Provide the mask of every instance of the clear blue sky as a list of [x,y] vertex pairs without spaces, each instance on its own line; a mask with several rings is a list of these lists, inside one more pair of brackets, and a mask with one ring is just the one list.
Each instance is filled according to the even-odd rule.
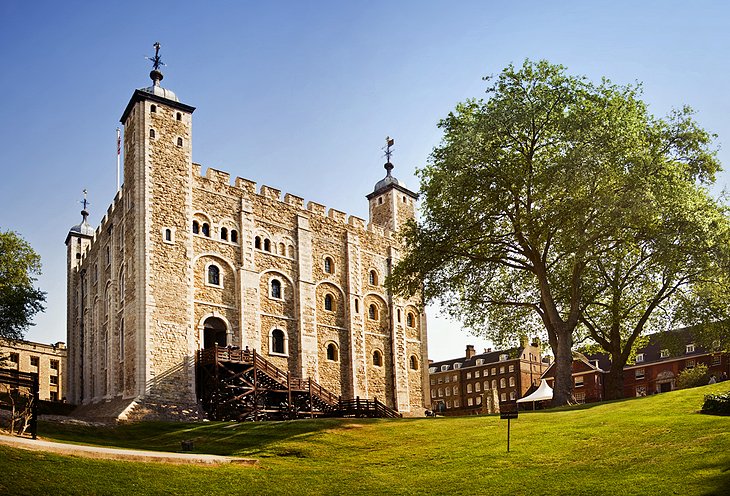
[[[594,79],[606,76],[618,83],[644,82],[645,98],[654,114],[663,116],[673,107],[692,105],[702,126],[717,134],[722,163],[730,164],[730,104],[729,100],[730,4],[721,1],[497,2],[493,1],[429,2],[208,1],[196,7],[179,1],[135,1],[101,2],[3,0],[0,4],[0,167],[0,229],[18,231],[42,257],[44,272],[38,283],[48,294],[47,311],[37,319],[26,338],[46,342],[65,340],[65,235],[79,220],[81,189],[88,188],[92,223],[96,226],[115,194],[115,127],[134,89],[147,86],[154,41],[162,42],[164,85],[176,92],[182,102],[195,106],[192,159],[206,167],[215,167],[367,219],[366,195],[384,174],[381,148],[386,134],[396,138],[395,175],[413,189],[419,188],[413,171],[424,165],[441,136],[436,123],[462,100],[483,95],[483,76],[499,72],[506,64],[544,58]],[[438,319],[433,309],[429,314],[430,357],[439,360],[462,355],[466,344],[487,345],[463,332],[457,324]],[[726,187],[730,175],[722,173],[717,192]]]

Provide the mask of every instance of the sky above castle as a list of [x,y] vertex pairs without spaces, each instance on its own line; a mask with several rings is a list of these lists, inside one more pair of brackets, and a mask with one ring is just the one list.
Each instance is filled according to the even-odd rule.
[[[424,165],[441,136],[436,124],[462,100],[484,95],[483,76],[500,72],[507,64],[544,58],[597,81],[603,75],[620,84],[643,82],[645,100],[657,117],[685,104],[695,108],[700,125],[716,134],[720,160],[730,170],[730,31],[730,4],[722,1],[624,1],[508,2],[481,1],[335,2],[207,2],[194,6],[179,2],[0,1],[0,91],[4,98],[0,114],[0,229],[18,231],[42,257],[44,272],[38,283],[48,294],[47,309],[27,335],[27,339],[44,342],[65,341],[66,264],[64,241],[70,227],[80,221],[82,189],[88,189],[92,225],[97,226],[116,192],[116,126],[134,88],[148,87],[154,41],[162,43],[164,86],[174,90],[182,103],[198,107],[193,118],[193,161],[365,218],[369,217],[366,196],[385,174],[382,148],[386,135],[396,137],[393,174],[417,191],[416,169]],[[476,344],[477,350],[489,344],[466,334],[431,308],[429,312],[429,357],[437,361],[463,355],[466,343]],[[728,187],[730,172],[719,174],[716,194]]]

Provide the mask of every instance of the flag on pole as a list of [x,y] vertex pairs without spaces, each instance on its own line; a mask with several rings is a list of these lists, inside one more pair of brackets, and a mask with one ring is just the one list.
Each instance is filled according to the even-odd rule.
[[119,128],[116,129],[117,137],[117,155],[120,155],[121,151],[121,147],[120,130]]

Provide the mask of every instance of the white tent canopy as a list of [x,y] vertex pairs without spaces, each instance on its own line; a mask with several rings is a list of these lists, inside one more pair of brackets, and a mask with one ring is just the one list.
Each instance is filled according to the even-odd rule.
[[545,379],[542,379],[540,385],[536,391],[529,395],[516,401],[518,403],[533,402],[547,400],[551,400],[553,397],[553,390],[547,383]]

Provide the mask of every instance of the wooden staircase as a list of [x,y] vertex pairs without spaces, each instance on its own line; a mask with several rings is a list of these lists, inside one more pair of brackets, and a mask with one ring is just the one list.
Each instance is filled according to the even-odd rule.
[[393,418],[401,416],[398,412],[377,400],[359,399],[344,400],[310,378],[305,379],[294,377],[278,368],[254,350],[217,347],[200,350],[196,358],[196,374],[198,399],[203,409],[212,420],[276,420],[326,416],[331,417],[382,417]]

